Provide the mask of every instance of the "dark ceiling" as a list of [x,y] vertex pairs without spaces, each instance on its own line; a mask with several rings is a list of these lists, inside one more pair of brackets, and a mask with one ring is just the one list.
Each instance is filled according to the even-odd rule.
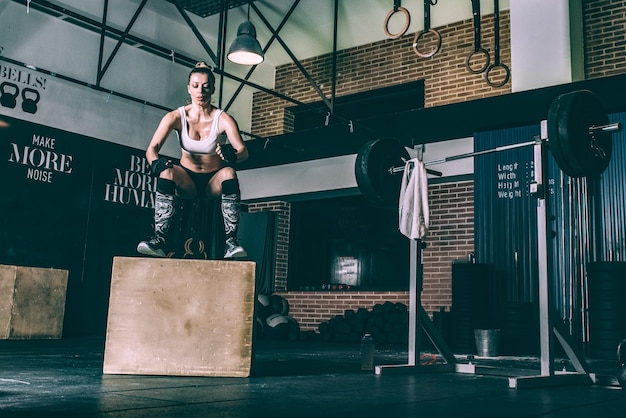
[[[248,0],[178,0],[184,9],[203,18],[212,15],[219,14],[224,4],[226,4],[228,9],[231,9],[248,3]],[[175,0],[167,0],[171,3],[175,3]]]

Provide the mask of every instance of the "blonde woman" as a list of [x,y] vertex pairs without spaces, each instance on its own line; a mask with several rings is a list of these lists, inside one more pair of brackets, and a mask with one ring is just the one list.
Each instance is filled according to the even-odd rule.
[[[239,245],[237,235],[240,211],[240,189],[236,172],[232,165],[248,159],[248,151],[240,135],[236,121],[225,112],[212,106],[210,102],[215,88],[215,77],[209,66],[201,61],[190,71],[187,89],[191,99],[191,103],[167,113],[162,119],[151,140],[146,152],[146,157],[153,175],[158,176],[154,208],[154,223],[155,229],[153,238],[139,243],[137,249],[139,253],[152,256],[165,257],[165,242],[175,210],[175,198],[191,199],[203,196],[220,198],[226,238],[224,258],[247,257],[246,250]],[[182,153],[179,165],[175,165],[167,158],[158,154],[172,131],[176,131]],[[218,144],[218,138],[225,134],[230,144]]]

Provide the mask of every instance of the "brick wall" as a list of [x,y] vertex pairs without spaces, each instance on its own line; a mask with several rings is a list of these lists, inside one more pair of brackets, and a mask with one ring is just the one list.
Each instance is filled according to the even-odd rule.
[[277,212],[277,230],[275,278],[274,285],[276,291],[282,291],[286,290],[287,286],[288,258],[290,218],[290,205],[285,202],[276,202],[266,202],[251,204],[247,205],[247,212],[251,213],[265,211]]
[[[337,52],[336,96],[341,96],[421,79],[425,79],[425,106],[430,107],[510,93],[510,83],[500,88],[491,88],[484,81],[482,74],[471,74],[465,66],[465,60],[473,48],[473,22],[469,19],[437,28],[442,35],[442,47],[438,54],[426,59],[418,57],[411,47],[415,34],[408,34],[395,40],[385,40]],[[625,73],[626,69],[626,0],[583,0],[583,11],[585,54],[585,77],[589,79]],[[269,136],[291,131],[293,124],[290,115],[285,116],[284,108],[294,105],[263,92],[256,92],[253,99],[252,132],[262,136]],[[321,100],[315,90],[301,73],[294,63],[277,67],[275,90],[305,103]],[[331,95],[331,53],[301,61],[302,65],[316,82],[327,97]],[[510,67],[510,16],[508,11],[503,11],[500,21],[501,61]],[[493,15],[482,16],[481,27],[482,44],[493,54]]]
[[625,73],[626,69],[626,0],[584,0],[583,7],[585,39],[585,77],[588,79]]
[[451,303],[451,277],[452,261],[460,259],[467,259],[469,254],[474,251],[474,192],[473,181],[462,181],[461,182],[430,184],[429,189],[429,201],[430,223],[429,234],[424,240],[428,247],[423,251],[424,275],[423,291],[421,296],[424,309],[428,312],[438,311],[441,306],[449,310]]
[[[385,40],[337,52],[336,97],[423,79],[425,80],[425,99],[426,107],[436,106],[479,98],[510,93],[510,82],[500,88],[492,88],[486,84],[482,74],[471,74],[466,67],[466,58],[473,49],[473,22],[469,19],[438,28],[442,38],[442,49],[431,58],[422,58],[416,55],[412,47],[415,34],[408,34],[394,40]],[[285,116],[284,108],[294,105],[264,92],[256,92],[253,99],[252,132],[261,136],[269,136],[289,132],[293,125],[289,115]],[[304,103],[319,101],[321,97],[293,62],[276,68],[275,90]],[[300,61],[300,63],[328,98],[331,94],[332,70],[332,53]],[[503,11],[500,21],[501,61],[510,67],[510,20],[508,11]],[[482,44],[486,47],[493,49],[493,14],[482,18]]]

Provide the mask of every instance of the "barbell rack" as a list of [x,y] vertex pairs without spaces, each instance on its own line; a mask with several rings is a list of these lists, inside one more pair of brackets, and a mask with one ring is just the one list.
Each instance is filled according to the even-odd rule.
[[[547,175],[545,169],[547,165],[548,121],[544,119],[541,123],[541,135],[534,140],[480,151],[456,155],[423,163],[426,166],[533,145],[534,181],[529,185],[531,195],[537,199],[538,257],[539,320],[540,344],[540,374],[535,376],[509,376],[512,369],[487,366],[477,366],[471,362],[463,364],[459,363],[443,338],[431,321],[421,302],[420,294],[422,289],[423,275],[422,250],[425,244],[419,239],[410,239],[410,253],[415,256],[410,257],[409,333],[408,362],[402,365],[375,365],[375,373],[379,375],[388,372],[417,372],[424,373],[453,371],[461,373],[508,376],[509,388],[516,389],[542,387],[571,384],[592,384],[597,382],[597,376],[590,371],[583,354],[572,342],[568,331],[555,320],[556,316],[553,311],[548,276],[548,215],[546,194]],[[422,328],[446,363],[437,365],[420,365],[420,329]],[[554,346],[555,338],[559,342],[574,368],[576,372],[556,371],[554,363]],[[615,133],[623,130],[620,122],[589,127],[589,135],[593,137],[597,133]],[[390,174],[404,171],[405,166],[395,166],[388,169]]]

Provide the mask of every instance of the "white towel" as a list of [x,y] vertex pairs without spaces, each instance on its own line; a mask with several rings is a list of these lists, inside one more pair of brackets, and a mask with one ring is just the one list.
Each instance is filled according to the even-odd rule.
[[428,234],[429,220],[428,193],[427,184],[427,173],[423,162],[416,158],[406,161],[402,180],[399,201],[399,229],[401,233],[411,239],[422,239]]

